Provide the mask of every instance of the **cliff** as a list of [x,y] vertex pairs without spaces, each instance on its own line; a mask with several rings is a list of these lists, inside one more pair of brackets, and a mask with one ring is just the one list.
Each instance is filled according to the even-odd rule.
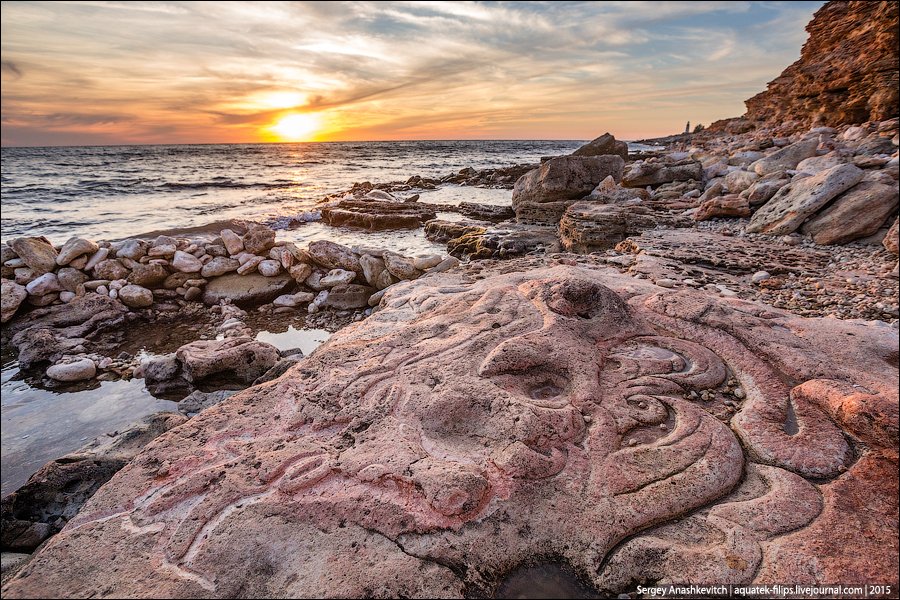
[[746,101],[746,118],[752,121],[774,123],[797,121],[799,126],[818,125],[830,126],[888,119],[898,115],[898,2],[832,1],[821,8],[807,26],[809,37],[802,50],[800,59],[785,69],[781,75],[768,84],[768,89]]

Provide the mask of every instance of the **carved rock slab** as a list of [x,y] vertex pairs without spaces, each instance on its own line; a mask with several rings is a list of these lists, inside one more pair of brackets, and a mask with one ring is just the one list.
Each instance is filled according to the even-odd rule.
[[598,588],[620,593],[644,576],[658,581],[897,582],[897,333],[894,329],[826,319],[800,319],[750,303],[664,289],[608,271],[545,264],[545,259],[521,259],[488,266],[479,265],[392,286],[375,315],[342,331],[279,379],[239,393],[157,439],[97,493],[77,516],[3,589],[3,598],[35,596],[238,597],[458,597],[490,593],[504,574],[535,557],[559,556]]

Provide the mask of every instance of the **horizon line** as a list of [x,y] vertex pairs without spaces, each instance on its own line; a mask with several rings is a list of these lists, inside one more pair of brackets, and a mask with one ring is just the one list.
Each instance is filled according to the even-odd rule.
[[[532,142],[537,141],[560,142],[582,142],[589,141],[595,138],[570,139],[556,138],[434,138],[432,139],[414,139],[392,140],[388,139],[374,140],[318,140],[287,142],[187,142],[165,143],[130,143],[108,144],[66,144],[44,145],[0,145],[0,149],[14,149],[27,148],[31,149],[50,148],[84,148],[150,146],[188,146],[257,145],[284,145],[317,144],[362,143],[413,142]],[[682,134],[669,134],[656,137],[633,140],[619,140],[628,143],[655,140]]]

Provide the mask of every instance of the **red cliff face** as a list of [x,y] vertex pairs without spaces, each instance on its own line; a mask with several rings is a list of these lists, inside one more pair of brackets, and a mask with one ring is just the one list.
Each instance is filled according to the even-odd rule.
[[887,119],[898,115],[898,3],[893,1],[878,2],[860,1],[831,1],[817,11],[807,28],[809,37],[802,50],[800,59],[785,69],[780,76],[768,84],[768,89],[746,101],[748,120],[771,123],[797,122],[804,125],[820,124],[829,126]]

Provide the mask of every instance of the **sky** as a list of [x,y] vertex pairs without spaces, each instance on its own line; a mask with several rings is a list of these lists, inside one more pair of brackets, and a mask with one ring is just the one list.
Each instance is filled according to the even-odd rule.
[[743,114],[744,102],[799,57],[807,22],[823,2],[142,2],[127,1],[2,2],[2,146],[430,139],[590,139],[608,131],[620,139],[637,139],[681,132],[688,120],[693,125]]

